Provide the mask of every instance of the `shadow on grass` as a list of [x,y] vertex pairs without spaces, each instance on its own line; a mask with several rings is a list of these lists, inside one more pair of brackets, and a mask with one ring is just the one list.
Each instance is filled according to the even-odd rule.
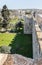
[[11,54],[18,53],[16,54],[20,54],[24,56],[32,58],[32,35],[30,34],[31,35],[27,34],[29,35],[25,34],[17,34],[15,38],[14,38],[9,46],[11,47],[11,51],[10,49],[11,53]]

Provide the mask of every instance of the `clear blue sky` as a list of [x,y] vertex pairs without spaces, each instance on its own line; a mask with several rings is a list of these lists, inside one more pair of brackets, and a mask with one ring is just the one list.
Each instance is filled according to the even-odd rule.
[[9,9],[22,9],[31,8],[35,8],[42,9],[42,0],[0,0],[0,7],[1,9],[3,5],[6,4]]

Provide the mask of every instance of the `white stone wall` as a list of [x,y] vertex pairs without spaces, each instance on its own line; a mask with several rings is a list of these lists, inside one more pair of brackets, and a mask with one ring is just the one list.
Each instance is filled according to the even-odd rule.
[[33,19],[31,18],[26,17],[28,16],[24,16],[24,34],[32,34],[32,25]]
[[37,30],[36,32],[36,26],[34,25],[38,25],[34,22],[36,21],[33,21],[33,25],[32,32],[32,36],[33,48],[33,59],[35,59],[39,58],[39,44],[37,38],[37,32],[36,34]]

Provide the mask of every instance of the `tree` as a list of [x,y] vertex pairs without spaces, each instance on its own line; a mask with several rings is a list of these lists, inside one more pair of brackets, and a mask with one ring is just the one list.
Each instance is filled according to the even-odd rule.
[[1,12],[3,19],[3,27],[6,28],[8,24],[9,16],[9,11],[6,5],[4,5]]
[[16,25],[16,30],[21,31],[20,27],[21,28],[23,29],[23,22],[19,21]]
[[16,25],[17,28],[22,28],[23,26],[23,24],[20,20]]
[[33,15],[35,17],[36,12],[34,12]]

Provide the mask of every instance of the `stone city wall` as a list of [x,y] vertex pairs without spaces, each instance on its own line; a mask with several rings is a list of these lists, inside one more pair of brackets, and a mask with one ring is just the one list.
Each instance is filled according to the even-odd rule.
[[33,19],[31,18],[27,18],[29,17],[24,16],[24,34],[32,34],[32,25]]

